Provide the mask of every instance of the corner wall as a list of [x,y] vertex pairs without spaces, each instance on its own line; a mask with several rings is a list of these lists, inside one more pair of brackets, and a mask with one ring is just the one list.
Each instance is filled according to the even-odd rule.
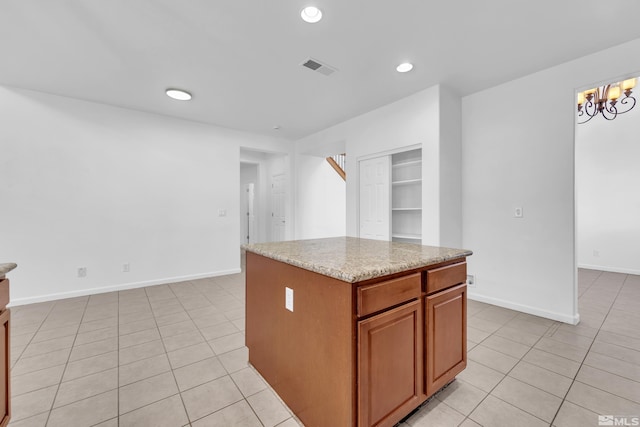
[[[239,232],[239,182],[240,146],[287,152],[292,148],[288,142],[183,120],[29,91],[0,87],[0,115],[4,118],[0,133],[0,200],[2,204],[0,227],[0,260],[19,263],[12,274],[12,305],[237,272],[240,267],[238,238]],[[77,278],[78,267],[87,267],[87,277]],[[130,263],[130,272],[122,273],[123,263]],[[226,211],[226,216],[219,216],[219,208]]]
[[[577,305],[574,200],[574,130],[576,89],[592,87],[605,80],[640,69],[640,39],[632,41],[525,77],[463,98],[462,103],[462,160],[463,246],[472,249],[475,254],[469,258],[468,272],[476,276],[476,287],[468,292],[471,298],[570,323],[579,321]],[[524,218],[514,218],[515,207],[523,207]]]

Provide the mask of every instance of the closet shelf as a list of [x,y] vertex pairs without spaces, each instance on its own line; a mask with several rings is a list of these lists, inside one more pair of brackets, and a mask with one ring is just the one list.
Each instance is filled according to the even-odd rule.
[[422,179],[409,179],[411,180],[394,181],[393,180],[392,185],[405,185],[421,183],[422,181]]

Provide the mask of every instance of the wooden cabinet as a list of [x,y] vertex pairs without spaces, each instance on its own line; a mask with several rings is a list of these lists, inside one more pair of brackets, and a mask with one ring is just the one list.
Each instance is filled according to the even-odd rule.
[[[354,283],[346,282],[253,253],[248,251],[246,281],[246,343],[249,350],[249,362],[253,365],[304,424],[310,427],[338,426],[350,427],[390,427],[395,425],[440,388],[453,379],[466,365],[466,284],[466,265],[463,258]],[[286,292],[294,292],[293,311],[286,309]]]
[[380,426],[393,426],[424,400],[422,375],[423,349],[422,304],[420,299],[381,313],[358,323],[358,427]]
[[11,411],[10,400],[10,309],[5,308],[9,301],[9,279],[3,279],[0,275],[0,427],[4,427],[9,423]]
[[432,395],[451,380],[466,367],[467,360],[466,341],[466,284],[462,284],[425,297],[425,322],[426,340],[425,369],[425,387],[427,396]]

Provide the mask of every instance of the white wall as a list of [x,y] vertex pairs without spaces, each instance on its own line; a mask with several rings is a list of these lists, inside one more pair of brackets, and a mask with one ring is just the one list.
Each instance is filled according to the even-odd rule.
[[[578,321],[575,262],[574,201],[574,145],[575,89],[591,87],[608,78],[640,69],[640,39],[462,98],[463,246],[474,250],[474,255],[469,260],[469,273],[476,276],[477,287],[469,292],[470,297],[476,299],[571,323]],[[514,219],[513,210],[519,206],[524,208],[524,218]]]
[[296,158],[297,169],[296,218],[296,239],[304,239],[343,236],[346,234],[346,183],[329,164],[324,157],[299,155]]
[[[577,246],[578,266],[588,268],[625,273],[640,274],[640,251],[637,246],[640,241],[640,146],[637,139],[640,134],[640,106],[636,106],[633,110],[619,116],[612,122],[596,116],[590,122],[576,125],[576,194]],[[635,97],[639,100],[640,86],[635,91]]]
[[[0,87],[0,115],[3,119],[0,135],[0,198],[2,205],[0,224],[0,260],[19,263],[18,269],[12,272],[12,303],[17,304],[143,285],[237,272],[240,266],[238,245],[239,225],[239,180],[240,146],[286,151],[292,147],[287,142],[197,123],[34,92]],[[87,278],[76,278],[77,267],[87,267]],[[122,273],[122,263],[130,263],[131,272]],[[219,218],[217,209],[226,209],[227,215]]]
[[357,163],[359,159],[405,147],[422,145],[423,167],[422,197],[423,203],[423,244],[439,246],[441,238],[440,233],[440,141],[439,128],[440,88],[435,86],[329,128],[298,141],[296,149],[300,152],[310,152],[314,147],[329,146],[344,142],[347,156],[346,161],[347,186],[346,191],[347,199],[346,210],[347,214],[346,231],[348,236],[358,236],[358,174]]

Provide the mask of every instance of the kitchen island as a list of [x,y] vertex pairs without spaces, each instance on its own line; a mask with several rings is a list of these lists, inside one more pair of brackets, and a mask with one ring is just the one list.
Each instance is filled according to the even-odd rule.
[[9,423],[11,416],[10,393],[10,366],[11,362],[10,353],[10,310],[7,306],[10,300],[10,295],[9,280],[5,275],[10,272],[18,266],[14,263],[0,263],[0,427],[5,427]]
[[466,367],[466,258],[472,251],[345,237],[246,245],[246,343],[249,350],[249,362],[266,380],[306,427],[345,426],[393,426],[451,380]]

